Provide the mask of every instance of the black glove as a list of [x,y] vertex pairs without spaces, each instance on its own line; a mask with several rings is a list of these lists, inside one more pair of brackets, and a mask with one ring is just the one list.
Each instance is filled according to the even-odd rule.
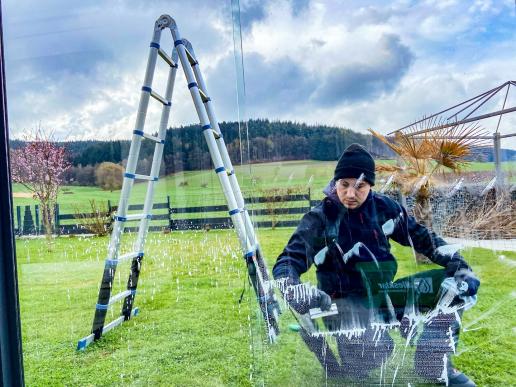
[[283,297],[290,307],[300,314],[306,314],[311,309],[319,307],[321,310],[325,311],[330,310],[332,302],[331,298],[328,294],[312,285],[300,283],[289,278],[285,282],[282,288]]
[[454,277],[457,281],[459,290],[461,295],[472,296],[477,294],[480,283],[479,279],[476,276],[471,270],[462,269],[457,272]]
[[459,291],[461,291],[461,295],[474,296],[478,291],[480,285],[480,281],[473,272],[467,265],[464,260],[453,258],[447,265],[445,270],[448,277],[454,277],[458,285]]

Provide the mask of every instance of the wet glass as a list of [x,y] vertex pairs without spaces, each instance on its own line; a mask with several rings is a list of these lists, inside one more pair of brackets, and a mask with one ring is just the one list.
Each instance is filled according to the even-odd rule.
[[[448,359],[479,384],[507,385],[512,381],[515,238],[514,227],[514,113],[482,120],[485,136],[460,172],[436,169],[439,162],[452,166],[461,150],[445,141],[461,130],[444,128],[439,136],[400,140],[404,150],[394,149],[366,129],[371,127],[382,135],[479,94],[469,109],[458,113],[465,105],[407,128],[410,134],[434,125],[514,107],[513,89],[498,87],[510,77],[508,50],[496,50],[498,43],[513,49],[511,7],[477,3],[413,6],[303,1],[265,2],[246,0],[171,2],[43,2],[3,1],[7,89],[12,157],[14,211],[26,380],[28,385],[354,385],[413,385],[450,379]],[[360,173],[352,185],[333,178],[337,161],[352,142],[362,144],[376,161],[376,180],[364,203],[348,210],[335,195],[336,184],[363,194],[367,188]],[[170,23],[167,13],[178,23],[175,37],[167,27],[157,37],[154,23]],[[57,190],[26,181],[34,173],[44,183],[57,183]],[[462,263],[462,258],[472,267],[475,279],[462,266],[448,268],[449,261]],[[502,137],[496,158],[491,149],[497,130]],[[280,271],[276,259],[287,256],[293,257]],[[430,254],[435,263],[424,262],[418,251]],[[450,12],[461,22],[449,29]],[[414,223],[414,217],[436,235],[429,234]],[[301,278],[285,274],[293,267],[301,273]],[[476,277],[482,282],[478,295],[474,295]]]

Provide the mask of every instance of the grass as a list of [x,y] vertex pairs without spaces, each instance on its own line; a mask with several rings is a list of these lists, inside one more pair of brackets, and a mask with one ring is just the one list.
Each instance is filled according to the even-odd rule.
[[[236,166],[235,170],[244,196],[262,196],[267,194],[266,190],[276,188],[298,187],[302,192],[307,192],[310,186],[312,200],[321,198],[323,189],[332,177],[335,165],[334,161],[297,160],[292,161]],[[170,198],[172,207],[198,206],[220,204],[224,204],[225,200],[217,177],[212,170],[182,172],[162,178],[156,185],[154,199],[154,203],[162,203],[167,201],[167,194]],[[92,212],[88,202],[93,199],[104,207],[109,199],[114,207],[118,203],[120,191],[104,191],[96,187],[74,186],[64,186],[59,196],[60,214],[73,214],[77,211],[82,212]],[[35,205],[37,202],[27,195],[27,190],[19,184],[13,184],[14,200],[15,206]],[[132,191],[130,204],[143,204],[148,183],[136,183]],[[475,162],[470,164],[468,171],[479,171],[494,170],[494,163],[483,163]],[[505,170],[510,171],[516,169],[516,162],[507,162],[502,164]],[[156,210],[154,214],[164,214],[163,210]],[[383,186],[379,177],[377,187]],[[75,222],[65,220],[63,224],[70,224]],[[225,216],[221,214],[210,214],[210,216]],[[163,221],[154,224],[159,225],[164,225]],[[35,217],[33,206],[32,208],[33,218]],[[25,216],[22,208],[21,217]],[[190,214],[189,217],[195,217],[195,214]]]
[[[260,190],[281,187],[311,187],[313,195],[317,196],[332,177],[335,165],[335,161],[298,160],[292,161],[236,166],[235,170],[243,193],[247,196],[260,196]],[[155,202],[164,202],[169,194],[173,206],[189,206],[217,204],[224,203],[224,199],[217,176],[209,169],[200,171],[190,171],[173,174],[161,179],[156,185],[155,192]],[[65,186],[59,196],[59,202],[62,210],[72,214],[75,207],[88,209],[88,200],[94,199],[98,202],[106,202],[110,200],[113,206],[118,204],[120,191],[104,191],[96,187],[72,186]],[[14,202],[15,206],[31,205],[36,203],[31,197],[16,197],[28,191],[19,184],[13,184],[13,190],[15,194]],[[148,183],[136,183],[133,188],[131,198],[131,203],[143,204]],[[494,171],[494,163],[472,162],[466,171]],[[512,171],[516,169],[516,162],[504,162],[503,167],[505,171]]]
[[[495,170],[495,162],[470,162],[464,171],[472,172],[491,171]],[[508,172],[516,170],[516,161],[507,161],[502,163],[502,171]]]
[[[302,191],[307,193],[310,179],[314,198],[321,198],[321,191],[330,179],[334,168],[334,162],[307,161],[288,161],[234,167],[244,196],[264,196],[263,190],[280,187],[301,187]],[[218,178],[212,170],[182,172],[162,178],[156,185],[154,199],[154,203],[162,203],[167,201],[167,194],[170,198],[172,207],[196,206],[225,204],[225,200]],[[105,204],[109,199],[112,205],[117,205],[120,191],[104,191],[95,187],[64,186],[59,198],[60,214],[74,214],[78,210],[82,212],[92,212],[88,201],[93,199],[98,203]],[[35,205],[36,201],[29,197],[19,197],[21,193],[27,193],[26,189],[19,184],[14,184],[12,189],[15,193],[14,206]],[[132,189],[130,204],[143,204],[148,183],[136,183]],[[227,213],[209,213],[211,217],[224,217]],[[165,214],[167,210],[154,210],[155,215]],[[153,221],[154,225],[166,226],[163,221]],[[207,216],[202,214],[187,214],[186,217]],[[308,205],[306,201],[302,204],[296,202],[296,206]],[[23,219],[25,209],[21,208],[21,218]],[[34,207],[31,207],[32,215],[35,220]],[[64,221],[63,224],[71,224],[75,221]],[[15,226],[18,227],[16,219]],[[184,213],[181,218],[185,217]]]
[[[308,188],[309,180],[313,176],[311,184],[314,189],[319,191],[327,184],[333,173],[335,162],[307,161],[300,161],[276,162],[271,163],[239,166],[235,167],[236,175],[239,179],[240,186],[245,195],[260,196],[260,189],[295,186],[303,186]],[[171,198],[172,204],[176,206],[187,206],[218,204],[223,203],[224,199],[217,176],[212,169],[206,170],[180,172],[160,179],[155,188],[155,201],[164,202],[168,194]],[[66,210],[73,209],[78,203],[87,206],[89,199],[104,201],[110,200],[114,206],[118,203],[120,191],[103,191],[96,187],[65,186],[59,197],[59,202],[62,208]],[[147,183],[136,183],[133,188],[130,202],[140,204],[144,202]],[[22,205],[35,204],[32,198],[14,197],[15,205]],[[28,191],[19,184],[14,184],[13,192],[23,193]]]
[[[266,344],[252,292],[249,288],[235,233],[228,231],[186,232],[166,234],[152,233],[148,236],[136,303],[141,309],[141,314],[108,334],[84,352],[75,352],[76,341],[89,333],[107,246],[108,238],[57,238],[52,252],[48,252],[43,239],[17,239],[17,252],[24,358],[27,386],[65,385],[166,385],[197,386],[293,385],[321,385],[325,383],[320,366],[296,333],[289,331],[288,325],[294,321],[288,312],[281,316],[282,333],[276,345]],[[509,385],[516,380],[516,362],[514,273],[516,253],[504,252],[505,260],[489,250],[465,249],[464,254],[482,280],[478,305],[464,316],[464,326],[473,329],[463,333],[456,364],[474,378],[478,385]],[[290,236],[292,229],[261,229],[258,234],[270,268]],[[399,277],[431,266],[415,267],[409,250],[395,245],[392,250],[399,259]],[[129,267],[121,265],[116,275],[115,292],[124,288]],[[313,269],[303,280],[315,282]],[[120,309],[116,306],[108,319],[115,318]],[[246,289],[242,303],[237,302],[245,285]]]

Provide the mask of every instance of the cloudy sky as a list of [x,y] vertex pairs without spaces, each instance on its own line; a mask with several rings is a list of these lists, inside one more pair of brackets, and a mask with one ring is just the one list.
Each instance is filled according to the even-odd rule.
[[[516,78],[516,20],[514,0],[365,1],[267,0],[240,0],[246,96],[246,108],[240,108],[248,117],[291,120],[299,122],[332,124],[362,132],[370,127],[386,133]],[[146,0],[81,0],[3,0],[3,11],[9,117],[12,137],[18,137],[26,130],[40,126],[62,139],[127,138],[132,131],[154,22],[160,14],[167,13],[175,18],[182,34],[193,43],[219,120],[237,120],[238,114],[236,78],[242,68],[235,66],[231,0]],[[198,122],[182,75],[176,83],[171,126]],[[516,132],[516,112],[501,119],[501,133]],[[501,93],[480,110],[479,114],[501,109],[505,94]],[[164,90],[165,65],[157,69],[153,89]],[[156,105],[149,113],[149,131],[155,128],[158,110]],[[512,88],[505,107],[516,107],[516,88]],[[491,132],[496,129],[497,118],[481,122]],[[516,149],[516,138],[502,142],[503,147]],[[172,48],[171,37],[163,33],[162,46]]]

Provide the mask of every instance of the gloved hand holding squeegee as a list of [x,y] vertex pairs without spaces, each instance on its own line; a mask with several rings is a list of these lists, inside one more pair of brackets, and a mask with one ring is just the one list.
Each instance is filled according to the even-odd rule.
[[327,293],[308,283],[301,283],[292,278],[287,278],[281,287],[282,293],[285,300],[294,311],[302,315],[309,313],[312,318],[316,318],[337,313],[336,304],[332,304],[331,298]]
[[441,286],[443,295],[440,301],[445,304],[451,304],[452,300],[456,297],[460,298],[463,302],[462,309],[467,310],[476,304],[477,299],[476,295],[480,286],[480,281],[473,271],[465,263],[464,259],[459,255],[459,250],[463,247],[459,244],[442,245],[436,249],[437,253],[450,258],[445,268],[445,272],[447,277],[443,282]]

